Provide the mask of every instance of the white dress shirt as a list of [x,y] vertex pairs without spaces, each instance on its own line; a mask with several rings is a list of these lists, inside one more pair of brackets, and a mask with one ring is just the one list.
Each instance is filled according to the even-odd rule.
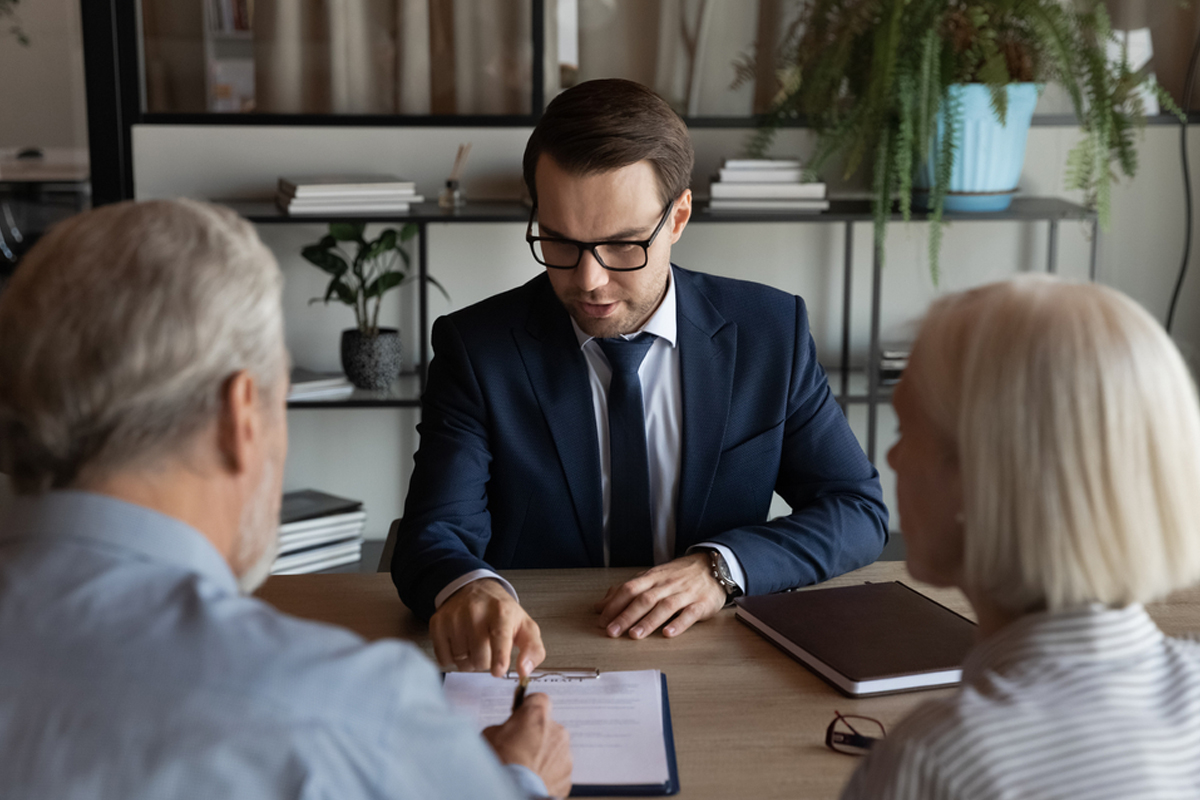
[[979,644],[964,661],[961,690],[952,697],[930,701],[919,707],[874,747],[859,766],[842,795],[843,800],[1069,800],[1193,800],[1200,797],[1200,644],[1164,636],[1141,605],[1134,604],[1117,610],[1096,605],[1053,613],[1025,615]]
[[[664,299],[642,328],[623,337],[630,340],[644,332],[656,337],[638,370],[642,388],[648,456],[654,563],[661,564],[673,560],[675,549],[675,524],[679,485],[683,420],[681,362],[677,331],[676,281],[672,272]],[[611,470],[608,425],[607,395],[611,377],[611,368],[597,341],[579,328],[572,319],[572,325],[587,363],[600,453],[603,504],[604,562],[608,567]],[[493,571],[481,569],[466,574],[448,584],[435,598],[437,608],[452,594],[467,583],[483,578],[496,578],[516,598],[515,588]],[[706,542],[689,548],[689,553],[700,547],[716,549],[724,556],[734,581],[745,590],[745,575],[736,557],[725,545]]]

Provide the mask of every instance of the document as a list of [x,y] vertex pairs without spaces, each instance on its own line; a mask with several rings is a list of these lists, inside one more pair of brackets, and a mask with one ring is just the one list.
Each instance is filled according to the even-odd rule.
[[[571,737],[573,795],[590,793],[584,790],[597,787],[620,788],[637,788],[639,794],[665,794],[677,792],[668,705],[664,702],[665,682],[658,670],[604,672],[585,677],[572,675],[569,669],[559,673],[548,670],[544,673],[535,673],[527,691],[544,693],[552,699],[554,719],[565,726]],[[504,722],[511,714],[516,678],[497,678],[485,673],[447,673],[444,685],[450,704],[474,719],[479,729]]]

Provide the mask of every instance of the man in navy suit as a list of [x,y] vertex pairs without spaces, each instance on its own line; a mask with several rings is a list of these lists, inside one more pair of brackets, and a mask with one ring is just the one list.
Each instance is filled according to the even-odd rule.
[[[535,205],[526,239],[546,271],[523,286],[437,320],[418,452],[391,568],[402,601],[429,620],[436,656],[443,665],[505,674],[514,646],[519,650],[517,670],[527,675],[546,655],[536,624],[521,608],[515,592],[494,570],[513,568],[640,566],[648,570],[609,591],[595,606],[607,635],[642,639],[661,627],[668,638],[715,614],[737,595],[769,593],[821,581],[874,561],[886,540],[887,518],[876,471],[865,457],[832,395],[817,357],[802,299],[765,286],[691,272],[670,264],[670,250],[690,219],[693,152],[686,126],[660,97],[628,80],[587,81],[555,98],[531,135],[524,158],[524,176]],[[789,503],[792,514],[767,520],[773,491]]]

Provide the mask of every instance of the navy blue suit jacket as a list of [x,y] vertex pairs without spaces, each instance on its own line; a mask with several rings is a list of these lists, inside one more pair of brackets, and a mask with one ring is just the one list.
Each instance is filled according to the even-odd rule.
[[[544,273],[524,285],[437,320],[415,464],[392,563],[392,575],[402,600],[419,615],[431,616],[436,594],[455,578],[475,569],[602,567],[602,497],[599,448],[586,361],[567,314]],[[875,561],[887,538],[887,518],[876,471],[866,458],[833,397],[816,353],[802,299],[762,285],[675,269],[683,422],[675,549],[680,556],[692,545],[709,540],[730,547],[744,568],[748,594],[763,594],[820,581]],[[790,515],[766,521],[774,490],[794,509]]]

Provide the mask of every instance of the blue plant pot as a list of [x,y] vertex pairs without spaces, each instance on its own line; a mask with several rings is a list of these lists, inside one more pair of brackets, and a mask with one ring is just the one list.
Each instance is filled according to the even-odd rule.
[[[957,147],[944,207],[947,212],[986,212],[1003,211],[1010,205],[1020,177],[1032,115],[1042,87],[1032,82],[1007,85],[1008,101],[1006,124],[1001,125],[992,107],[990,88],[981,84],[960,84],[950,87],[950,94],[958,99],[962,115],[957,131]],[[937,131],[930,158],[914,178],[919,191],[924,190],[924,197],[914,198],[927,202],[929,188],[933,183],[936,160],[932,154],[939,153],[945,130],[944,104],[938,115]]]

